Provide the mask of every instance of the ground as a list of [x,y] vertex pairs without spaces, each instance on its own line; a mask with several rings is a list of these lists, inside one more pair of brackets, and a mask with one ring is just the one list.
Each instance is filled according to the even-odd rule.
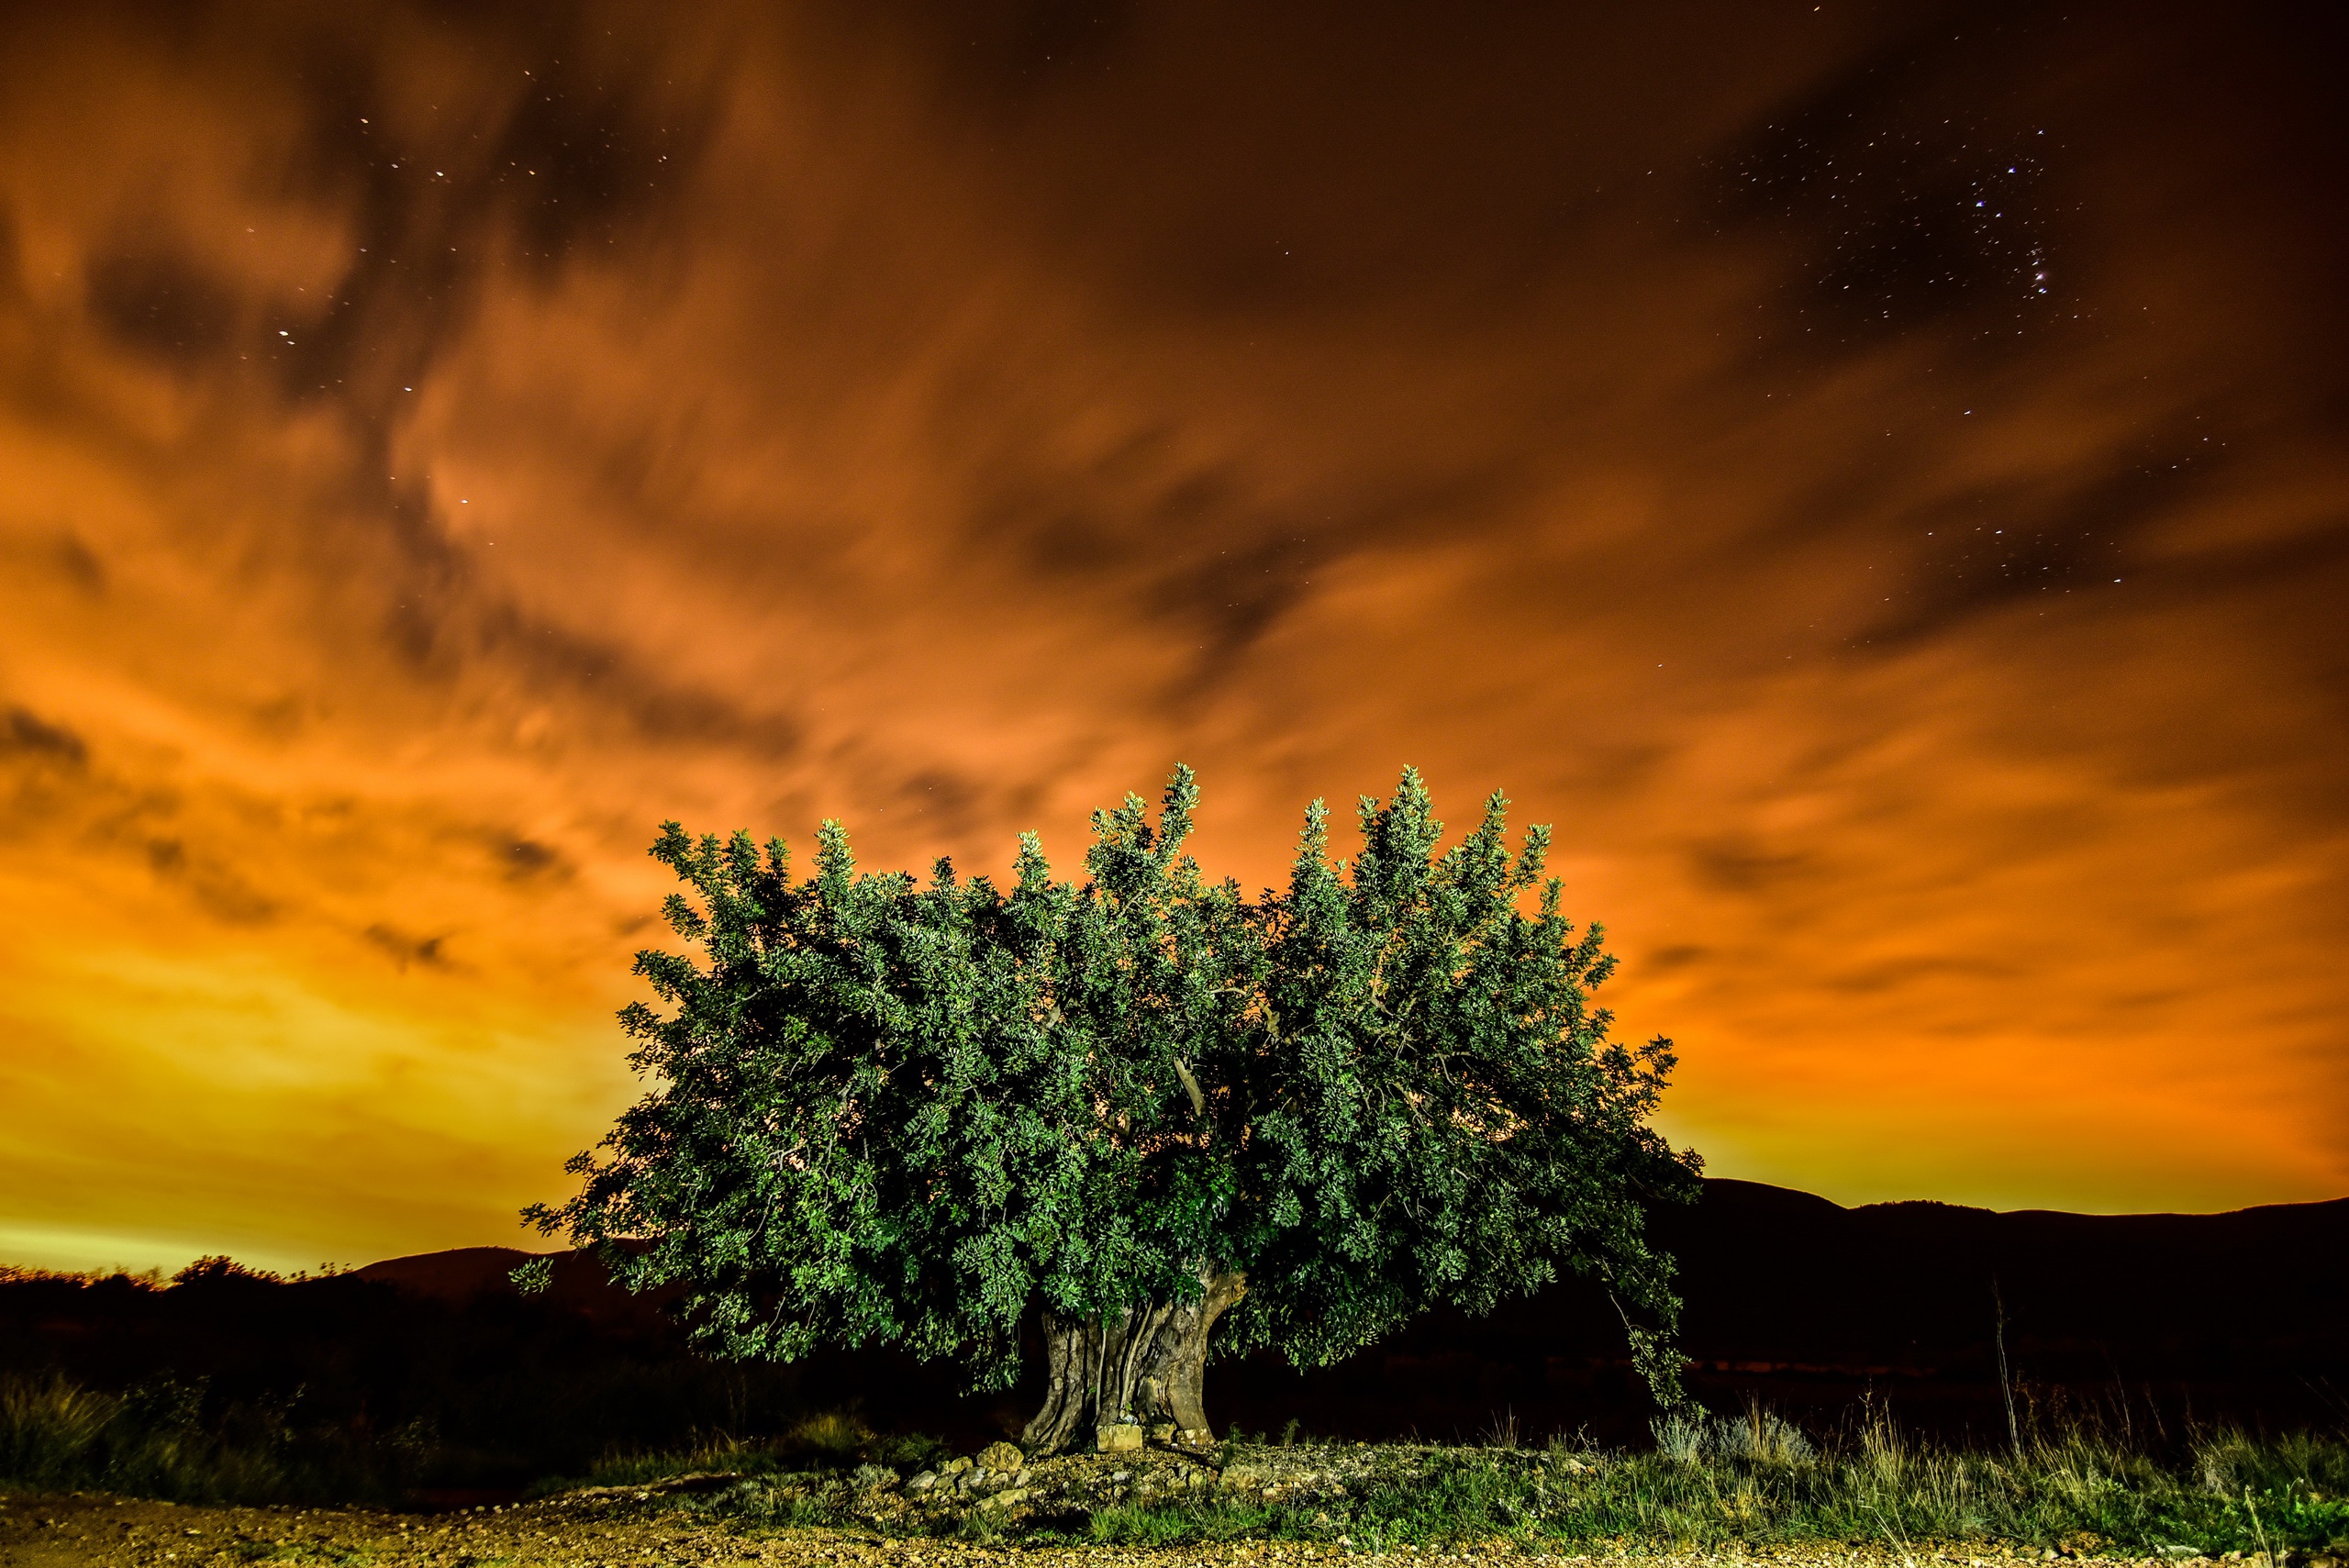
[[[1169,1568],[1317,1563],[1367,1555],[1349,1548],[1282,1541],[1163,1548],[1019,1546],[935,1539],[891,1539],[855,1529],[754,1526],[657,1504],[565,1498],[453,1514],[422,1515],[368,1510],[194,1507],[82,1495],[17,1496],[0,1498],[0,1564],[7,1568],[233,1568],[266,1563],[345,1568],[720,1568],[732,1564],[824,1568],[975,1568],[1016,1562],[1023,1568]],[[1836,1546],[1722,1552],[1640,1551],[1640,1568],[1698,1568],[1701,1564],[1848,1565],[1854,1568],[2003,1568],[2016,1560],[2004,1552],[1920,1551],[1911,1557],[1883,1548]],[[1506,1558],[1530,1568],[1538,1563],[1597,1565],[1632,1557],[1534,1556],[1506,1541],[1445,1551],[1399,1549],[1386,1555],[1430,1564],[1465,1564]]]

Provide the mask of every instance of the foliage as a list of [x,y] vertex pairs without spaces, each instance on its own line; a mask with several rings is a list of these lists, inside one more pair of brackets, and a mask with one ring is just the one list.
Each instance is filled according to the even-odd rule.
[[[1840,1446],[1791,1445],[1760,1455],[1708,1446],[1693,1462],[1664,1452],[1611,1453],[1560,1440],[1542,1450],[1405,1447],[1288,1451],[1285,1456],[1358,1464],[1342,1495],[1332,1488],[1268,1502],[1216,1495],[1108,1503],[1040,1536],[1111,1543],[1168,1545],[1244,1537],[1349,1542],[1368,1550],[1513,1539],[1532,1549],[1564,1550],[1635,1541],[1712,1548],[1795,1542],[1872,1542],[1907,1550],[1926,1542],[1999,1541],[2037,1552],[2056,1546],[2085,1554],[2183,1555],[2258,1551],[2262,1529],[2274,1550],[2341,1551],[2349,1541],[2349,1442],[2306,1436],[2263,1441],[2231,1432],[2206,1440],[2241,1454],[2256,1475],[2232,1494],[2206,1485],[2194,1453],[2173,1464],[2091,1431],[2075,1430],[2014,1452],[1968,1452],[1913,1444],[1879,1419]],[[1238,1463],[1281,1450],[1232,1445],[1223,1457]]]
[[1561,884],[1542,877],[1550,830],[1535,826],[1514,859],[1505,842],[1507,800],[1496,793],[1473,833],[1438,857],[1442,828],[1419,775],[1408,771],[1389,802],[1360,802],[1361,852],[1351,865],[1328,860],[1325,812],[1311,807],[1286,894],[1272,906],[1262,1046],[1235,1073],[1251,1098],[1244,1187],[1258,1195],[1248,1298],[1238,1311],[1241,1342],[1273,1340],[1301,1364],[1330,1364],[1436,1300],[1486,1312],[1506,1294],[1530,1294],[1566,1268],[1600,1276],[1620,1305],[1648,1315],[1649,1329],[1626,1317],[1640,1367],[1663,1405],[1678,1402],[1670,1263],[1642,1238],[1646,1205],[1695,1198],[1695,1156],[1675,1153],[1647,1125],[1674,1062],[1667,1040],[1630,1050],[1607,1039],[1612,1015],[1586,999],[1614,969],[1597,924],[1579,936],[1560,913]]
[[[175,1498],[233,1496],[249,1500],[384,1497],[409,1489],[519,1486],[546,1474],[584,1473],[604,1454],[675,1448],[706,1432],[788,1432],[810,1412],[863,1398],[862,1412],[886,1427],[915,1411],[958,1432],[985,1421],[985,1413],[952,1401],[951,1378],[895,1360],[836,1358],[816,1367],[713,1362],[694,1353],[649,1305],[635,1318],[580,1315],[557,1299],[525,1300],[501,1291],[457,1305],[350,1274],[303,1282],[241,1279],[173,1285],[119,1276],[27,1278],[0,1284],[0,1423],[25,1441],[2,1470],[20,1483],[45,1474],[66,1485],[115,1485]],[[75,1409],[102,1412],[100,1427],[85,1430],[64,1418]]]
[[655,1084],[595,1152],[572,1162],[583,1190],[563,1207],[527,1211],[542,1230],[603,1245],[618,1277],[638,1290],[680,1282],[702,1342],[727,1356],[798,1359],[818,1345],[901,1344],[923,1358],[959,1360],[978,1387],[1007,1387],[1019,1366],[1021,1328],[1040,1307],[1074,1318],[1195,1299],[1210,1275],[1245,1274],[1232,1343],[1276,1345],[1299,1365],[1330,1363],[1439,1301],[1479,1311],[1571,1270],[1599,1276],[1618,1300],[1652,1387],[1673,1401],[1671,1264],[1642,1240],[1645,1205],[1694,1196],[1695,1156],[1675,1153],[1646,1125],[1673,1062],[1667,1040],[1620,1047],[1586,994],[1612,970],[1596,927],[1577,938],[1542,870],[1549,834],[1536,828],[1512,858],[1498,795],[1474,832],[1446,853],[1421,781],[1408,771],[1390,801],[1362,803],[1363,851],[1351,862],[1329,859],[1324,809],[1311,807],[1288,888],[1252,903],[1183,853],[1199,794],[1188,770],[1177,770],[1155,823],[1139,798],[1097,815],[1082,884],[1056,881],[1033,835],[1022,838],[1008,892],[939,861],[929,879],[858,873],[843,828],[823,825],[812,876],[795,882],[785,845],[664,831],[651,851],[689,886],[664,906],[670,927],[701,953],[640,952],[636,965],[667,1011],[635,1003],[622,1013],[635,1067]]
[[52,1491],[93,1487],[184,1501],[377,1500],[395,1496],[404,1483],[397,1453],[344,1431],[296,1431],[291,1421],[293,1401],[214,1402],[202,1384],[164,1378],[114,1395],[90,1391],[59,1375],[42,1378],[0,1374],[0,1485]]
[[254,1269],[226,1255],[209,1254],[195,1259],[171,1276],[174,1285],[210,1286],[282,1283],[282,1276],[273,1272]]

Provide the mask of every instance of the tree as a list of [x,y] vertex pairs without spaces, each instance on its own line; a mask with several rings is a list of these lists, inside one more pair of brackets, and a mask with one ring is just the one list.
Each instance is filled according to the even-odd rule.
[[1183,853],[1198,790],[1178,769],[1154,823],[1141,799],[1097,815],[1083,884],[1056,882],[1033,835],[1022,837],[1010,892],[938,862],[930,880],[856,873],[843,828],[824,824],[813,877],[795,883],[783,844],[689,838],[671,822],[652,850],[694,892],[666,901],[668,923],[703,959],[646,951],[636,963],[668,1012],[634,1003],[620,1015],[651,1089],[573,1170],[584,1186],[566,1205],[525,1211],[543,1231],[596,1246],[632,1289],[681,1281],[696,1335],[718,1354],[796,1359],[820,1344],[894,1344],[963,1364],[977,1387],[1008,1386],[1030,1324],[1041,1334],[1050,1376],[1045,1404],[1024,1435],[1034,1452],[1107,1441],[1146,1422],[1204,1437],[1203,1375],[1211,1329],[1227,1350],[1275,1345],[1297,1364],[1329,1364],[1437,1302],[1479,1311],[1569,1272],[1599,1279],[1622,1310],[1637,1363],[1662,1402],[1677,1402],[1671,1262],[1644,1240],[1645,1206],[1694,1195],[1697,1157],[1674,1151],[1647,1124],[1674,1061],[1667,1040],[1622,1048],[1586,995],[1612,970],[1596,926],[1576,937],[1542,871],[1549,833],[1536,827],[1512,857],[1498,794],[1467,839],[1439,856],[1442,828],[1414,771],[1386,803],[1363,800],[1361,854],[1330,862],[1323,806],[1311,806],[1287,889],[1251,902]]

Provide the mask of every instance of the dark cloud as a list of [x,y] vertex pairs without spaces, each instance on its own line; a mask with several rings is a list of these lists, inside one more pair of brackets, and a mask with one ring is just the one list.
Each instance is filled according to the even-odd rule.
[[2012,965],[1990,960],[1956,956],[1953,957],[1920,957],[1890,961],[1822,977],[1824,984],[1835,991],[1849,994],[1873,994],[1888,992],[1928,977],[1946,977],[1982,982],[1994,982],[2014,978],[2018,972]]
[[1750,895],[1772,893],[1791,881],[1813,874],[1817,869],[1812,856],[1798,851],[1775,851],[1748,841],[1724,840],[1695,844],[1688,852],[1693,871],[1706,885],[1721,893]]
[[550,845],[529,839],[517,839],[504,845],[503,856],[507,868],[506,874],[509,880],[562,879],[572,875],[572,867],[561,851]]
[[2059,264],[2063,216],[2048,188],[2049,163],[2068,151],[2038,117],[2048,107],[2028,90],[1984,95],[1982,82],[2019,56],[2043,55],[2063,46],[2061,24],[2012,6],[1933,12],[1772,110],[1765,122],[1717,154],[1719,207],[1727,229],[1785,237],[1793,243],[1790,274],[1765,305],[1763,340],[1800,358],[1865,350],[1944,323],[1962,326],[1964,337],[2004,351],[2032,328],[2063,318],[2078,301]]
[[13,213],[6,204],[0,204],[0,302],[14,303],[21,294],[22,286],[16,220]]
[[[613,8],[579,11],[493,7],[462,14],[422,6],[383,6],[372,26],[290,12],[252,39],[215,34],[222,42],[254,44],[295,62],[306,103],[287,177],[314,200],[353,206],[355,248],[328,297],[306,312],[303,339],[277,361],[288,395],[304,398],[333,387],[378,417],[396,411],[393,383],[409,386],[469,317],[499,263],[517,262],[543,281],[573,263],[607,263],[619,248],[638,246],[675,197],[710,129],[716,95],[664,33]],[[436,81],[407,49],[438,52],[456,68]]]
[[91,307],[102,325],[128,346],[168,361],[196,366],[217,358],[237,333],[239,310],[232,286],[187,255],[144,247],[91,258],[87,288]]
[[256,927],[273,922],[281,911],[279,903],[252,885],[244,874],[216,853],[193,858],[183,841],[175,838],[148,839],[143,847],[146,861],[157,880],[184,889],[200,909],[218,921],[233,927]]
[[941,830],[958,839],[973,835],[990,822],[996,814],[986,811],[986,789],[983,781],[943,769],[927,769],[907,779],[901,794],[906,806],[915,812],[935,819]]
[[79,538],[69,532],[54,539],[54,560],[61,573],[80,590],[94,596],[104,595],[107,585],[107,574],[104,561]]
[[442,946],[447,939],[444,935],[418,938],[386,924],[377,923],[367,927],[362,933],[365,940],[389,957],[396,967],[403,972],[412,965],[437,970],[447,970],[453,967]]
[[14,753],[80,769],[88,760],[88,748],[82,737],[61,725],[52,723],[21,706],[9,706],[0,716],[0,753]]

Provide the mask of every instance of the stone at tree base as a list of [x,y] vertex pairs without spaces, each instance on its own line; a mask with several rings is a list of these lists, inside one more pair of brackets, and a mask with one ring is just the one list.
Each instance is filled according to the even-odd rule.
[[1141,1449],[1143,1445],[1143,1429],[1139,1424],[1105,1424],[1097,1429],[1098,1451],[1108,1452]]
[[997,1441],[982,1450],[975,1457],[976,1463],[991,1471],[1007,1475],[1015,1474],[1025,1466],[1026,1456],[1019,1448],[1007,1441]]

